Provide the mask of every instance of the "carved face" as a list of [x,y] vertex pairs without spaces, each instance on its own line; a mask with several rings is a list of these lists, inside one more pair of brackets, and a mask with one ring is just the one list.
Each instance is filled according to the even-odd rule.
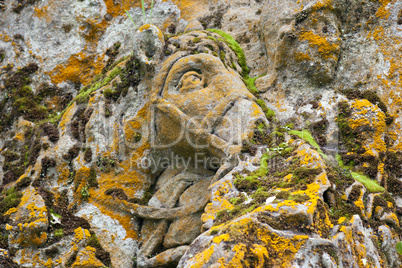
[[230,69],[228,70],[217,57],[203,53],[177,58],[168,71],[157,101],[157,109],[155,119],[156,132],[159,144],[168,145],[181,154],[191,155],[204,149],[211,151],[215,155],[222,151],[231,144],[238,144],[244,134],[250,128],[250,123],[263,116],[262,111],[254,101],[253,95],[249,92],[238,74]]
[[266,14],[263,27],[269,60],[274,65],[277,72],[285,75],[288,77],[293,75],[306,77],[317,83],[326,83],[333,79],[335,72],[335,68],[339,57],[341,41],[339,28],[341,24],[339,20],[330,8],[320,7],[316,4],[302,11],[289,14],[289,10],[283,12],[283,14]]

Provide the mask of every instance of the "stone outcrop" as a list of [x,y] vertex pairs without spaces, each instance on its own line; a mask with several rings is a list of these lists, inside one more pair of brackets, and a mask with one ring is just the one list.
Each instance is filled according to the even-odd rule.
[[0,267],[362,267],[402,267],[402,258],[395,245],[401,240],[402,174],[400,95],[402,4],[394,0],[360,2],[341,0],[182,1],[170,0],[147,1],[141,10],[141,1],[52,1],[0,0]]

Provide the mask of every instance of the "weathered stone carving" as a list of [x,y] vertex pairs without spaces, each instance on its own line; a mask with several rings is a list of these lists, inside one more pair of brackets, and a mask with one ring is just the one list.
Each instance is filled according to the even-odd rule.
[[[152,94],[150,137],[152,152],[150,157],[155,158],[167,157],[172,153],[178,156],[180,163],[169,163],[169,167],[154,167],[157,173],[164,172],[156,178],[156,191],[146,207],[127,203],[127,209],[136,216],[146,219],[142,226],[142,238],[144,242],[138,255],[137,264],[141,267],[157,267],[170,262],[177,262],[187,248],[181,245],[190,243],[201,232],[201,213],[209,199],[208,186],[219,179],[233,167],[236,155],[241,149],[242,141],[250,137],[257,120],[267,121],[260,107],[254,102],[255,98],[247,89],[238,73],[234,53],[222,42],[217,42],[215,34],[202,31],[195,31],[167,40],[172,54],[164,63],[159,74],[155,79]],[[158,253],[157,249],[162,247],[167,250],[152,258],[147,258]],[[225,55],[220,59],[217,54]],[[190,228],[189,221],[193,223]]]
[[[402,212],[402,164],[400,79],[401,73],[401,1],[314,0],[208,1],[204,0],[170,1],[145,1],[145,17],[153,19],[141,22],[143,11],[139,6],[141,1],[72,1],[22,1],[16,10],[10,0],[0,1],[0,144],[0,266],[15,267],[176,267],[401,267],[401,259],[394,246],[401,240],[399,231]],[[127,9],[137,25],[150,22],[136,30],[126,14]]]

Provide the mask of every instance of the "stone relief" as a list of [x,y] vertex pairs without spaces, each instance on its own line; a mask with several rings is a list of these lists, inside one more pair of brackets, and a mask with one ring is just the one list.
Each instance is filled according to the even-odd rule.
[[[0,174],[3,183],[0,193],[0,266],[22,267],[400,267],[402,260],[395,246],[400,240],[402,158],[400,142],[400,49],[402,5],[397,1],[372,1],[364,2],[340,0],[258,1],[158,1],[142,10],[132,1],[83,1],[77,2],[19,1],[18,9],[9,1],[0,1],[0,24],[5,29],[0,34]],[[134,29],[125,14],[126,9],[138,24],[142,12],[155,15],[153,22]],[[76,19],[54,15],[70,8],[78,14]],[[32,17],[32,33],[20,34],[20,29],[29,29]],[[44,43],[46,33],[51,35],[50,41]]]

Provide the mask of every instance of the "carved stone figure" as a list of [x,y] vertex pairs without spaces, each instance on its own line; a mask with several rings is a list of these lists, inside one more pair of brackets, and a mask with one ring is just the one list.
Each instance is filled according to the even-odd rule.
[[[142,225],[141,234],[143,244],[137,258],[137,266],[142,267],[157,267],[171,263],[177,263],[187,247],[201,232],[201,215],[210,198],[208,186],[227,173],[235,164],[236,156],[240,151],[243,140],[249,138],[257,121],[267,122],[261,108],[254,102],[255,98],[247,89],[238,72],[239,67],[234,53],[223,41],[216,41],[220,36],[211,32],[201,31],[194,31],[168,40],[168,50],[172,55],[164,62],[159,74],[155,79],[152,91],[150,115],[151,116],[150,141],[152,151],[149,157],[160,159],[173,155],[177,157],[169,160],[169,167],[153,167],[155,173],[155,192],[146,206],[142,206],[126,203],[127,209],[136,216],[145,219]],[[151,161],[158,163],[162,161]]]

